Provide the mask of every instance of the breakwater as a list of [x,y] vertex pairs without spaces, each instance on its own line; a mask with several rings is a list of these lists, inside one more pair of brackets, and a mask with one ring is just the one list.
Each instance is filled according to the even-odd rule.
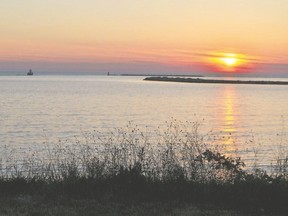
[[222,84],[251,84],[270,85],[288,85],[288,82],[284,81],[265,81],[239,80],[223,80],[209,79],[191,78],[170,77],[169,77],[147,77],[143,80],[150,81],[156,81],[175,82],[196,83],[203,83]]

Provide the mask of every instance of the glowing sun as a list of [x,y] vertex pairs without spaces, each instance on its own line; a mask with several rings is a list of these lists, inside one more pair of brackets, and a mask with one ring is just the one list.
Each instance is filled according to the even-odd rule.
[[236,65],[236,64],[238,60],[237,58],[233,57],[225,57],[220,59],[224,64],[228,66],[232,66]]
[[235,53],[217,52],[219,53],[214,53],[214,54],[213,58],[210,59],[212,64],[214,64],[214,68],[219,71],[233,72],[241,70],[241,68],[247,61],[246,62],[246,57],[242,54]]
[[231,52],[225,52],[217,51],[215,52],[210,52],[205,60],[208,64],[211,69],[216,72],[233,72],[237,73],[242,72],[247,72],[247,69],[251,68],[252,62],[248,59],[252,58],[244,54],[237,53]]

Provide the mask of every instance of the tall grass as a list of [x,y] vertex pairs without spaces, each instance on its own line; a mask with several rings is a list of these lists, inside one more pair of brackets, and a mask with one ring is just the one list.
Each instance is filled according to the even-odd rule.
[[288,200],[287,157],[279,157],[273,167],[273,172],[269,174],[260,168],[250,172],[246,171],[244,162],[238,157],[226,156],[214,145],[210,135],[206,133],[201,133],[199,122],[181,122],[173,120],[164,127],[151,132],[147,130],[143,131],[136,125],[129,123],[127,127],[115,129],[108,133],[96,131],[83,133],[83,137],[76,137],[71,140],[61,140],[55,145],[47,143],[45,154],[36,152],[28,153],[23,160],[19,161],[12,155],[16,152],[7,150],[7,154],[1,160],[0,192],[8,194],[12,191],[19,193],[27,192],[46,193],[50,194],[61,193],[77,196],[96,197],[103,199],[111,199],[141,200],[154,199],[158,200],[177,199],[186,201],[209,202],[253,209],[268,208],[281,211],[288,210],[285,204]]
[[9,152],[9,156],[4,161],[2,158],[1,170],[2,178],[20,177],[41,179],[54,181],[73,177],[98,178],[104,178],[110,176],[117,175],[124,170],[135,170],[148,179],[166,181],[182,178],[190,181],[205,182],[215,181],[219,182],[234,181],[239,174],[241,174],[244,163],[238,158],[233,158],[227,157],[218,152],[214,145],[209,145],[209,136],[200,133],[199,129],[200,125],[198,122],[187,122],[183,123],[172,120],[164,130],[159,128],[151,134],[148,135],[140,130],[137,125],[127,125],[127,127],[104,133],[99,132],[83,133],[83,138],[76,137],[72,140],[59,141],[56,145],[46,144],[46,152],[39,154],[33,152],[26,155],[22,161],[17,161],[13,156],[14,150]]

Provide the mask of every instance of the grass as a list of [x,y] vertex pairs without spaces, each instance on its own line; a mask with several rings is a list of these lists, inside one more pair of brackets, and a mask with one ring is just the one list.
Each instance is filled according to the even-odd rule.
[[0,199],[0,215],[20,215],[39,216],[44,215],[46,216],[51,215],[68,216],[79,215],[83,216],[94,215],[102,215],[106,216],[119,215],[127,216],[131,215],[136,216],[147,216],[145,215],[154,216],[180,216],[193,215],[198,216],[202,215],[237,216],[245,215],[231,210],[225,210],[209,206],[200,206],[176,203],[177,202],[145,202],[141,203],[109,202],[101,202],[91,199],[83,199],[57,198],[53,200],[37,196],[25,196],[21,196],[13,197],[12,198]]
[[[287,200],[288,202],[287,158],[279,158],[273,168],[273,172],[269,173],[258,168],[253,171],[246,171],[244,162],[238,157],[232,157],[224,155],[219,148],[209,144],[211,140],[207,134],[201,134],[199,122],[189,122],[183,123],[172,120],[164,130],[159,129],[151,134],[144,133],[136,126],[129,125],[125,128],[116,129],[108,134],[96,132],[84,134],[82,139],[77,138],[73,141],[61,141],[52,147],[48,144],[45,153],[33,153],[20,161],[16,160],[11,153],[2,158],[0,184],[0,197],[3,201],[0,213],[10,215],[9,211],[16,211],[15,214],[38,215],[46,208],[49,215],[82,214],[90,215],[101,210],[103,215],[117,215],[116,211],[123,215],[180,215],[197,214],[202,211],[209,215],[209,211],[197,206],[217,206],[221,215],[236,215],[235,211],[225,211],[220,209],[232,209],[246,213],[257,214],[267,213],[282,214],[288,211]],[[37,208],[40,199],[43,207]],[[218,210],[212,209],[213,215],[217,214]],[[61,204],[56,205],[55,200]]]

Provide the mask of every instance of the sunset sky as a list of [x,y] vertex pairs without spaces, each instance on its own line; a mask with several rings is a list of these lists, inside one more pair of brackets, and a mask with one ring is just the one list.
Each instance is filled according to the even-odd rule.
[[31,67],[34,71],[45,72],[93,72],[101,74],[109,73],[201,73],[205,71],[217,74],[248,74],[254,72],[261,74],[288,75],[288,0],[137,0],[42,0],[1,0],[0,15],[0,72],[28,71]]

